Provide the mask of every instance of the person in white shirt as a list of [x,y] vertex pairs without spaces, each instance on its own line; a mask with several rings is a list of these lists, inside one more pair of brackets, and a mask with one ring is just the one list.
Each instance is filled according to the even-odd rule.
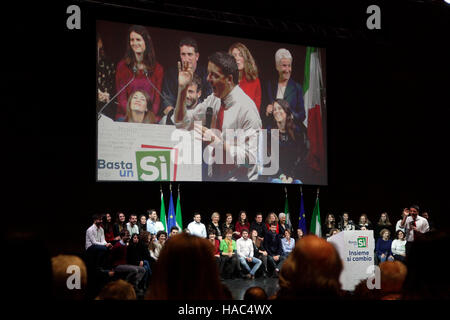
[[96,213],[93,217],[93,222],[92,226],[87,229],[86,234],[86,239],[85,243],[87,263],[97,267],[103,264],[103,259],[109,248],[111,248],[112,244],[106,242],[103,228],[102,227],[102,216]]
[[395,260],[398,260],[402,262],[405,262],[406,254],[406,245],[405,234],[402,230],[398,230],[396,233],[397,236],[395,240],[392,241],[391,250]]
[[127,224],[127,230],[129,231],[130,235],[137,234],[139,234],[139,228],[137,224],[137,215],[135,214],[131,214],[129,220],[129,221]]
[[156,210],[151,209],[147,211],[149,215],[149,219],[147,219],[147,231],[151,233],[154,237],[156,235],[158,231],[165,231],[164,226],[161,221],[158,221],[158,218]]
[[191,235],[197,236],[199,237],[206,238],[207,236],[206,228],[204,224],[202,223],[201,222],[201,217],[200,213],[195,213],[194,216],[194,221],[191,222],[187,227]]
[[[240,263],[248,272],[247,277],[249,279],[255,279],[255,274],[263,262],[259,259],[254,257],[254,253],[253,242],[248,236],[249,234],[247,229],[242,229],[241,234],[243,236],[236,241],[236,247],[238,256]],[[251,263],[255,264],[251,270],[248,264]]]
[[405,215],[409,214],[409,208],[404,208],[402,212],[401,219],[398,220],[396,224],[396,228],[395,231],[397,232],[399,230],[403,231],[405,234],[405,228],[401,226],[402,221],[405,216]]
[[[180,129],[195,130],[208,145],[209,156],[213,163],[208,167],[208,176],[202,179],[224,181],[254,181],[258,179],[257,156],[257,147],[258,133],[262,126],[260,115],[254,102],[239,86],[239,73],[235,58],[226,52],[217,52],[208,57],[208,75],[207,80],[214,92],[209,96],[193,110],[187,110],[185,103],[187,89],[193,78],[193,66],[186,62],[179,64],[178,87],[178,93],[174,117],[176,127]],[[211,110],[211,131],[206,126],[206,115],[208,110]],[[234,159],[232,164],[224,164],[227,159]],[[238,135],[237,143],[234,142],[234,134]],[[202,121],[201,125],[193,122]],[[217,155],[222,151],[223,157]]]
[[85,246],[86,250],[90,249],[105,250],[108,248],[112,247],[112,244],[106,242],[103,229],[101,223],[102,225],[102,217],[96,213],[93,217],[93,222],[92,226],[87,229],[86,234],[86,239]]
[[425,233],[429,231],[429,225],[427,220],[419,215],[419,207],[415,205],[411,205],[409,209],[409,214],[405,213],[405,215],[402,220],[400,226],[405,228],[406,242],[407,240],[406,247],[406,255],[408,256],[409,251],[416,235],[419,233]]

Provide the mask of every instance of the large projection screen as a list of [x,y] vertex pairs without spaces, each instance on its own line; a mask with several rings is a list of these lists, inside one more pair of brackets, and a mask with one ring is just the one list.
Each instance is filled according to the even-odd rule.
[[327,175],[325,49],[321,48],[200,33],[99,20],[96,22],[97,38],[97,181],[228,181],[327,185]]

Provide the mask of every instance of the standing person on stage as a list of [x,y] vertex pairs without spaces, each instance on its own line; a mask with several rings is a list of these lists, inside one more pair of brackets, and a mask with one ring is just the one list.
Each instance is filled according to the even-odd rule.
[[201,222],[201,217],[200,213],[195,213],[194,216],[194,221],[190,222],[187,228],[190,232],[190,234],[196,236],[204,238],[208,237],[207,236],[206,228],[204,224],[202,223]]
[[327,214],[324,224],[322,228],[322,233],[324,237],[324,238],[328,238],[330,235],[330,231],[335,228],[336,228],[336,223],[335,218],[333,214],[329,213],[330,214]]
[[[262,263],[262,261],[254,256],[254,248],[252,240],[249,238],[248,229],[242,229],[241,233],[242,237],[237,240],[236,243],[237,252],[240,263],[248,273],[246,278],[254,279],[256,271],[258,270]],[[249,263],[253,263],[253,268],[250,270]]]
[[242,230],[246,229],[248,233],[248,231],[250,227],[250,223],[248,222],[246,213],[245,211],[241,211],[239,215],[239,218],[235,225],[235,230],[237,234],[236,235],[236,239],[239,239],[241,236]]
[[218,212],[214,212],[211,216],[211,222],[208,224],[207,228],[207,230],[208,236],[212,231],[215,235],[216,240],[221,241],[222,239],[222,231],[219,224],[220,216]]
[[244,44],[237,42],[230,46],[228,53],[232,55],[235,59],[238,67],[239,73],[239,87],[254,101],[259,113],[261,104],[261,86],[260,81],[258,77],[258,69],[255,61],[248,48]]
[[374,229],[374,234],[375,240],[379,238],[381,233],[379,232],[384,229],[388,229],[391,236],[394,232],[394,227],[392,224],[389,220],[389,216],[387,212],[382,212],[380,215],[379,221],[377,223]]
[[282,212],[283,213],[279,213],[278,218],[279,216],[278,228],[280,236],[284,237],[285,235],[285,231],[288,230],[291,234],[292,232],[292,228],[290,225],[286,224],[286,214]]
[[147,231],[151,233],[152,235],[156,235],[158,231],[164,231],[165,229],[163,224],[159,221],[158,216],[156,210],[152,209],[148,210],[147,211],[149,218],[148,220],[147,218]]
[[266,217],[266,221],[265,222],[267,231],[270,231],[270,226],[274,223],[276,223],[277,227],[276,228],[276,233],[279,234],[279,226],[278,224],[279,220],[275,213],[273,212],[272,212]]
[[[217,52],[209,57],[208,68],[208,81],[214,92],[209,96],[192,111],[186,109],[184,102],[186,97],[188,84],[192,81],[193,73],[192,65],[188,63],[179,64],[179,80],[178,95],[175,113],[176,127],[191,130],[195,129],[206,142],[211,142],[208,146],[210,159],[215,160],[208,168],[208,175],[203,179],[223,181],[254,181],[258,179],[257,156],[257,150],[258,132],[262,125],[260,116],[255,104],[243,91],[238,85],[238,69],[235,59],[227,53]],[[212,116],[211,127],[216,130],[209,130],[205,127],[206,123],[206,115],[208,108],[211,108]],[[194,125],[194,121],[201,121],[203,125]],[[234,163],[226,163],[228,159],[232,159]],[[232,138],[238,135],[237,143]],[[221,155],[215,154],[223,151]],[[233,135],[227,138],[229,134]]]
[[226,213],[226,217],[225,221],[222,225],[222,227],[221,232],[224,238],[227,229],[231,229],[233,232],[233,239],[237,239],[238,234],[237,233],[235,230],[235,226],[233,223],[233,218],[231,213]]
[[114,222],[110,213],[106,213],[104,217],[103,215],[103,224],[105,236],[106,243],[107,242],[114,244],[115,241],[114,236]]
[[264,239],[264,247],[267,251],[268,255],[268,264],[271,265],[274,270],[273,275],[275,277],[279,276],[278,275],[285,257],[283,257],[283,251],[282,247],[281,238],[276,232],[277,225],[274,221],[270,227],[269,231]]
[[141,233],[143,231],[147,231],[147,218],[145,214],[140,214],[142,215],[139,215],[138,223],[139,233]]
[[[126,116],[126,108],[128,99],[133,91],[140,90],[145,91],[149,97],[148,109],[156,116],[156,122],[160,120],[159,112],[161,95],[160,95],[164,72],[163,68],[156,60],[153,43],[150,35],[145,27],[134,25],[129,28],[127,36],[126,52],[124,58],[117,64],[116,79],[116,91],[118,92],[125,88],[118,96],[118,104],[116,116],[116,120]],[[135,79],[131,81],[134,75]]]
[[291,54],[287,49],[281,48],[275,54],[275,64],[278,75],[278,79],[274,79],[266,83],[265,97],[264,101],[265,105],[264,113],[268,120],[274,111],[274,106],[272,103],[277,99],[282,99],[288,102],[295,120],[296,126],[300,126],[305,119],[306,115],[304,106],[303,95],[303,91],[301,85],[293,80],[291,77],[292,71],[292,65],[293,59]]
[[419,215],[419,208],[416,204],[409,207],[409,214],[405,213],[400,226],[405,228],[406,240],[407,241],[406,246],[406,256],[408,256],[411,246],[414,240],[417,235],[425,233],[429,231],[429,225],[427,220]]
[[262,213],[258,212],[257,214],[256,212],[255,220],[251,223],[250,228],[250,232],[253,232],[251,231],[256,230],[261,241],[263,240],[267,229],[264,223],[263,222],[263,217]]
[[349,214],[350,213],[344,212],[340,218],[340,220],[338,224],[338,229],[341,231],[348,231],[355,230],[355,226],[353,221],[350,219]]
[[[180,40],[179,45],[179,55],[182,63],[188,63],[192,66],[193,80],[197,85],[196,91],[201,94],[197,98],[197,102],[202,102],[206,97],[210,95],[212,91],[207,79],[207,68],[203,65],[199,64],[200,53],[196,40],[190,37],[187,37]],[[165,98],[162,101],[162,106],[160,114],[162,116],[173,115],[173,110],[175,109],[178,90],[178,70],[176,67],[168,68],[168,72],[165,74],[163,84],[163,90],[162,92]],[[187,109],[193,109],[194,107],[187,106]],[[168,123],[164,122],[163,124],[175,124],[173,123]],[[173,116],[169,116],[169,119],[173,119]]]
[[361,214],[358,225],[356,226],[357,230],[373,230],[372,225],[366,214]]
[[130,233],[131,235],[135,234],[139,234],[139,228],[137,224],[137,215],[135,214],[131,214],[129,220],[129,221],[127,224],[127,229]]

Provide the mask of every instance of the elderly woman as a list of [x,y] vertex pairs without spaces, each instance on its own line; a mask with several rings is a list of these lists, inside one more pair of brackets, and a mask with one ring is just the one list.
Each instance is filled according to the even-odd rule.
[[293,59],[291,54],[287,49],[281,48],[275,53],[275,64],[278,75],[278,80],[273,79],[267,83],[265,94],[265,115],[269,120],[274,110],[273,100],[280,99],[286,100],[289,104],[294,118],[294,122],[299,126],[305,119],[305,112],[302,88],[300,84],[291,79],[292,67],[292,63]]
[[291,235],[292,231],[292,226],[286,220],[286,214],[282,212],[278,215],[279,220],[278,225],[278,227],[280,236],[283,237],[285,236],[285,231],[288,230]]
[[209,236],[211,232],[215,234],[215,239],[219,241],[223,240],[222,239],[222,232],[219,224],[220,216],[218,212],[214,212],[211,216],[211,221],[207,226],[207,232],[208,236]]
[[[137,90],[145,91],[148,95],[150,99],[148,105],[153,114],[157,115],[160,107],[160,95],[164,73],[163,68],[156,60],[155,53],[151,37],[145,27],[135,25],[130,27],[127,34],[126,49],[125,57],[118,63],[116,73],[116,92],[123,90],[118,97],[118,105],[115,120],[126,117],[126,109],[128,100],[132,93]],[[157,121],[161,120],[156,115]]]
[[244,92],[254,101],[259,111],[260,111],[261,101],[261,88],[260,81],[258,77],[258,69],[256,65],[255,61],[248,48],[243,44],[239,42],[230,45],[229,52],[235,59],[238,67],[239,73],[239,85]]

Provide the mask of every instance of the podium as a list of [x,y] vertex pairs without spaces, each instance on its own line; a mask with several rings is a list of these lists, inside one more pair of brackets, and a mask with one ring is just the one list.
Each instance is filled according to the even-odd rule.
[[327,241],[333,244],[337,250],[343,262],[343,270],[340,277],[340,280],[343,290],[352,291],[360,281],[373,275],[374,255],[375,244],[372,230],[356,230],[352,231],[342,231],[335,235],[328,238]]

